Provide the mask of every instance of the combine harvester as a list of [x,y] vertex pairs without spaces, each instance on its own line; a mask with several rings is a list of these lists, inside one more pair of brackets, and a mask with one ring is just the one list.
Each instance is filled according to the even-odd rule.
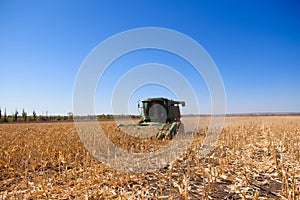
[[180,119],[181,117],[179,106],[180,104],[184,107],[186,103],[183,101],[176,101],[165,98],[159,97],[161,98],[149,98],[141,101],[143,106],[138,105],[139,108],[141,108],[141,118],[138,124],[118,124],[118,129],[131,135],[138,137],[148,138],[154,135],[159,139],[172,139],[175,134],[180,133],[184,133],[184,126]]

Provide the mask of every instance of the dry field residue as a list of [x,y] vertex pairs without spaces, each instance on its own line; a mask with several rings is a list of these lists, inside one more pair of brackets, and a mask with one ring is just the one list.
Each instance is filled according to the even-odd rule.
[[[205,136],[205,127],[197,131],[196,137],[193,143],[185,154],[164,168],[157,170],[134,174],[121,172],[111,168],[93,158],[84,147],[79,138],[73,123],[0,124],[0,199],[142,199],[300,199],[300,116],[293,117],[228,117],[215,150],[201,160],[198,156],[201,143]],[[131,136],[121,137],[116,131],[114,122],[100,122],[108,137],[117,145],[127,150],[133,149],[148,152],[155,150],[155,145],[164,145],[167,141],[158,141],[154,138],[137,141]]]

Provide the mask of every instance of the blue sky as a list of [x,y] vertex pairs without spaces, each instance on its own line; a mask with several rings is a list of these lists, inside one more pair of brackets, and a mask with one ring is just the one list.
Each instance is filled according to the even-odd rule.
[[[34,108],[38,114],[66,114],[72,110],[72,99],[73,87],[79,68],[86,57],[98,44],[114,34],[134,28],[145,27],[162,27],[172,29],[184,33],[195,40],[204,47],[216,64],[223,78],[227,99],[227,113],[262,112],[300,112],[300,80],[300,3],[296,1],[155,1],[26,1],[1,0],[0,5],[0,103],[2,111],[5,107],[9,115],[17,109],[20,111],[24,108],[30,115]],[[96,113],[111,113],[108,102],[110,92],[118,77],[134,66],[149,62],[163,63],[172,66],[180,71],[180,64],[185,64],[182,60],[161,52],[149,51],[142,51],[116,61],[101,83],[109,85],[103,95],[100,90],[96,92]],[[210,99],[203,80],[195,80],[192,69],[187,67],[181,69],[198,91],[201,113],[209,113]],[[129,103],[134,105],[137,98],[147,95],[153,96],[165,94],[172,98],[172,94],[168,89],[154,85],[145,87],[135,92]],[[121,70],[117,68],[124,65],[128,66]],[[192,112],[194,108],[188,108],[186,112]],[[129,112],[135,112],[132,105]]]

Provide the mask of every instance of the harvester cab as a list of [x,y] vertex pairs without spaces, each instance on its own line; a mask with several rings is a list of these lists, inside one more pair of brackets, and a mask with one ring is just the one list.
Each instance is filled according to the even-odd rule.
[[[176,101],[165,98],[159,97],[161,98],[149,98],[141,101],[138,106],[141,110],[141,118],[138,124],[125,125],[119,124],[118,127],[125,129],[129,127],[131,131],[140,132],[147,132],[147,130],[154,130],[157,131],[151,135],[155,134],[158,139],[172,139],[174,135],[180,132],[184,132],[183,124],[182,124],[180,119],[181,117],[179,106],[180,104],[184,107],[186,102],[182,101]],[[135,126],[136,130],[133,129]]]

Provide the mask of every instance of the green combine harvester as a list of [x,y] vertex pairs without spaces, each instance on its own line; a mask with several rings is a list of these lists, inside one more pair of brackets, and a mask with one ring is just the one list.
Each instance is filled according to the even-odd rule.
[[158,139],[172,139],[175,134],[184,132],[184,128],[183,124],[180,119],[181,117],[179,106],[180,104],[184,107],[186,102],[182,101],[176,101],[161,97],[157,98],[149,98],[141,101],[142,105],[139,103],[138,107],[141,108],[141,118],[138,124],[130,124],[126,125],[122,124],[118,124],[119,129],[138,137],[143,137],[145,138],[153,136],[155,134]]

